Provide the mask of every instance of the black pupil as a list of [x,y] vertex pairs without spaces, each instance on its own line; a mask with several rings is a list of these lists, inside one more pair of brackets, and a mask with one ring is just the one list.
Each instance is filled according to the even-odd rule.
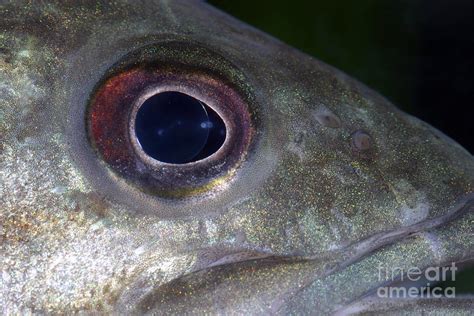
[[154,95],[145,101],[138,110],[135,123],[135,131],[137,139],[145,153],[155,159],[166,163],[183,164],[203,159],[215,153],[222,145],[226,137],[226,130],[224,122],[215,111],[202,102],[188,95],[178,92],[169,91]]

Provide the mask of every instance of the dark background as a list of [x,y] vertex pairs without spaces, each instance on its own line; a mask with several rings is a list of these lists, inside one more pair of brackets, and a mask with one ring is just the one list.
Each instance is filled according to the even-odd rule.
[[[474,62],[474,1],[470,0],[311,0],[304,1],[272,0],[210,0],[211,4],[246,22],[315,57],[344,71],[381,93],[402,109],[430,123],[474,153],[474,98],[473,94]],[[456,293],[474,293],[474,268],[457,274]],[[444,286],[454,286],[450,283]]]

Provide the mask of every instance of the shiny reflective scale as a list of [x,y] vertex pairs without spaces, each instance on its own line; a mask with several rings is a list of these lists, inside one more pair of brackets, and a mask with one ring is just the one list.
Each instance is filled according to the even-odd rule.
[[150,96],[141,106],[137,113],[135,124],[135,131],[137,139],[145,153],[151,157],[162,162],[168,163],[181,164],[195,161],[206,158],[218,150],[224,142],[226,133],[224,122],[213,110],[202,102],[190,96],[179,92],[169,91]]

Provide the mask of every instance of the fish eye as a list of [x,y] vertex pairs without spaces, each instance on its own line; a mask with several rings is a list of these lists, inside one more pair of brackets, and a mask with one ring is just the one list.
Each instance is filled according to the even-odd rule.
[[216,152],[224,142],[226,134],[225,124],[217,113],[204,103],[188,95],[174,91],[168,91],[153,95],[142,103],[132,118],[131,131],[139,152],[164,163],[181,164],[197,161],[208,157]]
[[148,194],[168,198],[181,198],[209,193],[231,181],[245,160],[255,136],[256,113],[251,90],[244,76],[235,66],[219,55],[205,48],[187,43],[164,43],[143,48],[126,56],[112,67],[97,85],[91,96],[86,113],[86,123],[89,142],[106,167],[123,180]]

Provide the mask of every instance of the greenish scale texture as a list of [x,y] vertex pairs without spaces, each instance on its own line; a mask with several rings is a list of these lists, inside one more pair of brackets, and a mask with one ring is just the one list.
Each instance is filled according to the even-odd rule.
[[[285,1],[246,1],[212,0],[208,2],[250,24],[317,58],[346,72],[383,94],[403,110],[413,113],[416,94],[416,75],[419,59],[423,58],[419,44],[419,18],[414,15],[420,12],[420,1],[387,1],[373,0],[351,1],[301,1],[296,4]],[[474,293],[474,268],[463,272],[456,283],[461,292]],[[453,281],[445,284],[445,286],[453,285]]]

